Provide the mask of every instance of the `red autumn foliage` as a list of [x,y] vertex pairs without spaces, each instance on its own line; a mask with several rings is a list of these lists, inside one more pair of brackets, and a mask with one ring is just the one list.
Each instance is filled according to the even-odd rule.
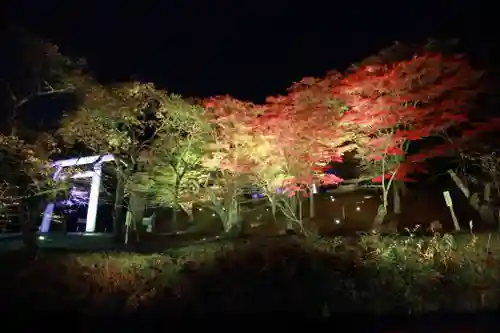
[[333,174],[327,174],[323,176],[322,180],[322,184],[327,185],[332,185],[341,183],[343,180],[343,179]]
[[287,151],[287,160],[299,166],[300,172],[296,168],[293,182],[300,185],[302,190],[313,182],[318,181],[323,184],[338,184],[344,180],[339,177],[324,174],[325,168],[317,163],[341,162],[344,148],[342,145],[349,140],[350,133],[338,125],[339,107],[331,103],[330,91],[339,78],[338,74],[334,73],[324,79],[306,78],[293,85],[286,96],[268,97],[263,114],[258,120],[257,126],[265,131],[264,135],[279,137],[277,150]]
[[[343,78],[340,84],[332,89],[333,97],[342,101],[349,108],[341,117],[342,123],[352,131],[357,131],[359,136],[364,136],[370,139],[358,142],[358,149],[366,160],[385,161],[386,157],[397,155],[407,158],[401,164],[393,163],[387,174],[392,175],[398,180],[409,181],[408,174],[415,171],[415,167],[407,166],[438,155],[439,149],[419,153],[417,157],[405,156],[402,143],[416,141],[445,131],[449,128],[468,122],[467,110],[472,98],[476,96],[476,86],[481,73],[475,70],[460,57],[448,57],[438,54],[427,53],[407,61],[401,61],[390,64],[364,66]],[[380,182],[383,176],[373,178],[373,182]]]
[[[335,133],[332,126],[325,126],[326,117],[320,111],[306,115],[306,108],[298,108],[293,104],[298,95],[292,93],[287,96],[269,98],[267,105],[256,105],[235,100],[229,97],[216,97],[205,102],[211,121],[218,127],[217,138],[224,147],[228,147],[225,158],[219,163],[219,167],[232,171],[239,172],[257,173],[262,172],[266,167],[283,166],[283,172],[294,177],[283,184],[284,192],[293,193],[304,190],[315,180],[330,184],[342,181],[340,177],[324,177],[323,169],[319,173],[317,162],[341,161],[341,154],[321,140],[326,136],[332,138]],[[245,149],[240,150],[236,158],[230,154],[231,146],[234,151],[237,145],[245,145],[241,142],[235,142],[236,136],[246,133],[249,140],[253,140],[257,147],[260,142],[264,147],[266,143],[272,146],[272,151],[265,153],[250,150],[251,144]],[[317,134],[322,139],[318,141]]]
[[[336,72],[331,72],[324,79],[305,78],[291,87],[287,95],[268,98],[265,105],[256,105],[235,100],[228,97],[218,97],[206,101],[205,106],[210,110],[211,120],[217,126],[219,138],[229,151],[234,144],[230,133],[245,133],[254,138],[265,138],[273,145],[276,155],[284,156],[295,166],[294,177],[286,184],[288,193],[294,193],[302,190],[321,174],[325,169],[317,163],[332,161],[341,162],[344,152],[356,149],[363,161],[377,165],[384,163],[384,175],[373,178],[374,183],[393,177],[401,181],[414,181],[407,175],[418,172],[425,172],[424,162],[430,158],[446,155],[455,148],[480,133],[500,128],[500,119],[479,123],[471,124],[468,113],[468,107],[477,93],[477,83],[482,73],[475,70],[460,56],[444,56],[440,54],[424,53],[409,60],[361,67],[343,76]],[[458,127],[464,128],[461,137],[451,143],[437,145],[410,155],[406,151],[406,144],[439,134]],[[276,162],[271,158],[240,156],[220,165],[229,170],[243,172],[257,172],[257,168]],[[331,175],[322,175],[320,181],[326,184],[338,184],[342,179]]]
[[282,96],[268,97],[266,102],[263,120],[265,122],[265,117],[276,117],[276,115],[286,116],[294,133],[300,142],[306,143],[308,149],[305,155],[309,159],[321,161],[327,161],[332,160],[341,161],[342,158],[341,143],[348,141],[347,137],[351,134],[346,132],[340,127],[336,125],[339,114],[339,108],[335,105],[331,104],[332,99],[330,95],[331,90],[337,83],[340,77],[339,73],[333,72],[323,79],[309,78],[305,78],[291,86],[288,90],[288,95]]

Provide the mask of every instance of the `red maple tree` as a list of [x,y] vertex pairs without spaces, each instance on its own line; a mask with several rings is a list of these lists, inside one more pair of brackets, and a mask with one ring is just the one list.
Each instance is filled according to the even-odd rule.
[[408,174],[423,169],[414,164],[434,155],[440,150],[430,151],[425,154],[420,153],[418,159],[406,156],[408,143],[432,136],[469,121],[467,113],[471,101],[477,94],[477,83],[481,73],[475,70],[459,56],[444,56],[440,54],[425,53],[410,60],[386,64],[366,65],[344,77],[341,83],[332,90],[334,98],[343,102],[348,110],[342,115],[341,120],[346,129],[356,132],[361,139],[357,142],[357,149],[364,160],[386,162],[388,158],[396,161],[387,165],[382,175],[377,176],[372,180],[380,182],[382,179],[393,178],[404,181],[409,181]]
[[[333,71],[322,79],[305,78],[291,87],[285,96],[269,97],[265,105],[259,105],[224,99],[213,99],[208,103],[217,110],[214,119],[223,132],[231,128],[234,133],[241,134],[253,144],[246,144],[247,153],[238,155],[238,168],[258,174],[274,166],[291,167],[284,172],[293,175],[285,180],[290,196],[302,190],[316,180],[336,184],[342,180],[334,176],[323,176],[321,166],[330,161],[341,161],[344,151],[356,150],[375,183],[380,183],[384,189],[384,206],[386,206],[387,192],[393,180],[412,181],[409,174],[426,171],[422,163],[427,159],[448,153],[454,146],[483,131],[497,128],[500,122],[471,124],[468,112],[471,102],[479,92],[477,88],[481,73],[473,68],[461,56],[446,56],[436,53],[423,53],[405,61],[398,60],[387,64],[379,63],[362,66],[343,75]],[[447,132],[451,128],[462,128],[462,139],[443,144],[409,155],[408,148],[410,143]],[[234,137],[225,136],[226,146],[234,151],[235,147]],[[258,146],[268,148],[266,152],[259,151]],[[235,168],[233,159],[233,165],[222,166]]]
[[[227,97],[210,99],[205,105],[211,110],[212,120],[218,130],[216,136],[219,141],[218,155],[223,159],[218,162],[218,168],[236,173],[245,172],[254,185],[260,185],[269,200],[274,214],[278,206],[289,222],[296,223],[303,229],[299,194],[308,197],[314,183],[333,184],[343,181],[334,175],[326,175],[318,170],[322,164],[333,159],[340,160],[340,154],[333,149],[334,138],[337,134],[331,120],[327,118],[319,112],[310,112],[306,115],[305,110],[296,107],[297,96],[293,92],[288,95],[270,98],[264,106],[241,102]],[[324,138],[327,134],[330,139],[328,145],[316,138]],[[313,199],[311,196],[310,215],[314,215]]]
[[[340,159],[340,154],[333,149],[333,144],[324,144],[327,133],[332,140],[337,134],[328,120],[319,112],[306,114],[303,110],[294,106],[297,96],[292,93],[286,96],[270,97],[265,105],[257,105],[240,101],[227,97],[216,97],[205,102],[205,106],[211,110],[212,120],[219,130],[217,136],[221,140],[226,151],[226,156],[220,166],[236,172],[248,171],[254,173],[255,179],[260,180],[274,176],[279,183],[269,184],[281,189],[291,195],[304,190],[316,180],[325,183],[339,183],[341,179],[332,175],[326,175],[317,172],[317,163]],[[235,154],[239,157],[228,162],[227,157]]]
[[[322,166],[331,161],[342,161],[342,150],[339,143],[345,142],[344,132],[340,130],[336,121],[335,108],[326,106],[321,108],[317,106],[319,101],[312,101],[309,97],[310,92],[307,88],[314,85],[307,85],[306,89],[299,84],[290,87],[288,95],[268,98],[265,106],[263,115],[257,120],[256,126],[259,130],[261,135],[274,138],[274,145],[276,150],[281,152],[292,170],[288,170],[294,176],[288,182],[295,185],[290,190],[290,195],[296,190],[305,190],[313,183],[336,184],[342,181],[339,177],[324,174]],[[313,95],[321,98],[325,98],[316,91]],[[305,81],[314,79],[305,79]]]
[[344,77],[339,85],[332,89],[333,98],[341,101],[347,107],[341,118],[341,122],[346,130],[357,133],[356,150],[364,165],[365,169],[374,176],[372,181],[381,184],[383,202],[374,221],[375,228],[381,224],[387,212],[389,190],[395,180],[406,182],[413,180],[408,176],[412,173],[425,171],[422,162],[439,154],[443,154],[445,146],[437,147],[415,156],[408,156],[409,143],[446,132],[450,128],[469,122],[468,111],[472,100],[477,94],[477,83],[482,73],[475,70],[460,56],[445,56],[441,54],[424,53],[406,61],[397,61],[393,63],[364,65]]

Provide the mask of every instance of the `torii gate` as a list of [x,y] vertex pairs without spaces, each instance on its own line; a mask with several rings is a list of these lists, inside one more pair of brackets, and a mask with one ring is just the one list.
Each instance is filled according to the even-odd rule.
[[[94,170],[75,174],[70,177],[74,179],[92,178],[86,220],[85,232],[94,232],[95,230],[99,195],[101,183],[102,169],[102,163],[113,161],[114,157],[110,154],[99,156],[97,155],[56,161],[50,165],[56,169],[56,170],[53,176],[54,181],[60,179],[60,174],[63,168],[75,166],[93,164],[94,166]],[[55,203],[49,203],[44,212],[42,222],[39,229],[40,232],[45,233],[50,230],[51,221]]]

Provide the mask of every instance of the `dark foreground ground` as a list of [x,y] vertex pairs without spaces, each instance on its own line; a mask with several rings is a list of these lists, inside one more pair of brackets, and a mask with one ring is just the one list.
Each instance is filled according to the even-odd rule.
[[[463,236],[459,238],[448,235],[423,239],[414,237],[396,238],[369,235],[356,238],[303,239],[292,236],[203,243],[152,254],[141,254],[121,252],[71,252],[52,249],[42,250],[35,260],[19,251],[1,253],[0,311],[14,314],[9,318],[17,322],[17,327],[35,325],[40,329],[70,320],[77,324],[73,330],[94,329],[104,322],[112,329],[124,331],[137,330],[136,323],[169,325],[178,320],[198,323],[195,319],[212,322],[219,327],[230,320],[243,320],[246,325],[260,321],[279,321],[283,325],[304,319],[328,322],[342,330],[363,328],[367,331],[404,332],[479,332],[498,331],[500,300],[500,255],[498,235]],[[34,318],[45,318],[19,321],[19,317]]]

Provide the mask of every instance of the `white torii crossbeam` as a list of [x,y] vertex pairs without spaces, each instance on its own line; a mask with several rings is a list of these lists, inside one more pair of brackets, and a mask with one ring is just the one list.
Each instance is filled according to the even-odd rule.
[[[70,177],[74,179],[92,178],[86,220],[85,232],[94,232],[95,230],[99,195],[102,176],[102,163],[113,161],[114,159],[113,155],[109,154],[100,156],[99,155],[55,161],[50,165],[56,169],[52,179],[56,180],[61,179],[61,172],[64,167],[93,164],[93,171],[89,171],[75,174]],[[43,233],[49,232],[53,213],[55,207],[55,203],[49,203],[45,209],[39,231]]]

